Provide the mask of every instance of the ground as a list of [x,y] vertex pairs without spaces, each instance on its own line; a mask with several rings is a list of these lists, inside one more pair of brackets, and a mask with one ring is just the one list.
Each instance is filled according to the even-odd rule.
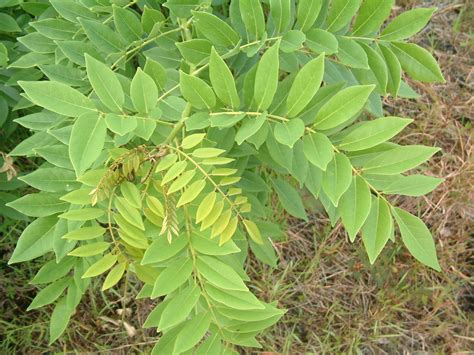
[[[473,63],[472,22],[474,7],[467,1],[397,1],[401,10],[413,6],[437,5],[439,10],[426,30],[415,39],[434,52],[446,77],[447,84],[428,85],[411,83],[422,98],[415,100],[386,100],[385,109],[392,115],[415,118],[415,122],[401,137],[402,143],[435,145],[444,149],[427,169],[426,174],[445,178],[446,182],[430,195],[419,199],[396,198],[396,203],[421,216],[427,223],[435,236],[442,273],[431,271],[414,260],[399,243],[388,245],[375,266],[370,266],[359,241],[351,245],[341,226],[331,229],[324,214],[314,213],[309,224],[288,220],[288,240],[275,244],[281,260],[277,269],[270,269],[251,259],[247,265],[253,280],[252,289],[265,300],[278,300],[279,306],[289,310],[284,318],[260,338],[265,351],[283,353],[333,353],[346,352],[369,353],[399,353],[419,351],[446,353],[474,351],[473,311],[474,305],[472,242],[474,209],[472,203],[473,193],[471,132],[473,115]],[[148,301],[136,301],[118,291],[103,293],[87,294],[65,335],[50,348],[46,342],[50,308],[26,313],[25,309],[35,294],[34,286],[28,284],[40,264],[33,262],[0,269],[0,353],[37,353],[47,351],[100,351],[114,354],[140,352],[151,348],[157,339],[152,331],[142,331],[140,325],[154,305]],[[0,262],[5,265],[23,224],[5,221],[0,228]],[[129,282],[127,295],[137,293],[138,283]]]

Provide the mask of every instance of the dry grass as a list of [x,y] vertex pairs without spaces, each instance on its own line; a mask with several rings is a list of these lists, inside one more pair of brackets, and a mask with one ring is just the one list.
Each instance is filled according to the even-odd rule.
[[[387,246],[375,266],[370,266],[359,242],[351,245],[341,227],[331,229],[325,215],[315,214],[309,224],[289,220],[288,241],[276,244],[281,260],[278,269],[265,268],[251,259],[248,269],[253,275],[255,293],[268,300],[276,300],[289,311],[280,322],[261,337],[265,350],[280,353],[400,353],[422,351],[433,353],[469,352],[474,349],[473,315],[472,222],[474,211],[472,203],[473,194],[471,129],[473,116],[472,71],[473,45],[469,34],[472,30],[473,7],[461,1],[404,1],[403,6],[435,4],[441,9],[419,39],[425,47],[434,49],[447,80],[447,85],[428,85],[411,83],[422,96],[419,100],[386,100],[386,110],[392,114],[414,118],[415,122],[402,138],[403,143],[435,145],[443,149],[425,173],[446,178],[446,182],[430,196],[417,199],[397,198],[394,203],[422,216],[436,236],[439,257],[444,273],[432,272],[411,258],[399,242]],[[48,309],[27,313],[23,312],[34,295],[34,287],[24,283],[34,275],[35,263],[17,268],[0,269],[0,314],[0,353],[40,353],[46,351],[66,351],[123,354],[144,352],[157,340],[153,331],[142,331],[140,326],[153,306],[149,301],[136,302],[130,297],[123,297],[123,292],[88,293],[65,334],[52,348],[47,346]],[[7,261],[13,240],[22,225],[7,225],[0,246],[3,261]],[[126,308],[124,319],[137,329],[135,335],[127,337],[127,331],[120,324],[121,316],[116,312]],[[137,294],[133,280],[128,285],[127,294]]]

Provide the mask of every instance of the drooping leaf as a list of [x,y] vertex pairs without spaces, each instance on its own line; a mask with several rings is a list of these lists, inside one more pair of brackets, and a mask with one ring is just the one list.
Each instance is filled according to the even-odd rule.
[[393,228],[393,221],[390,212],[390,208],[386,201],[380,198],[376,198],[374,197],[372,201],[372,207],[362,230],[362,239],[371,264],[373,264],[389,239]]
[[336,153],[332,161],[328,164],[327,168],[322,177],[322,188],[333,204],[333,205],[337,207],[340,199],[350,186],[352,181],[352,167],[350,161],[344,154]]
[[210,79],[213,87],[216,94],[222,102],[229,106],[233,108],[238,108],[240,104],[240,101],[235,84],[234,78],[230,70],[224,61],[219,55],[216,50],[212,48],[209,66]]
[[293,216],[307,221],[307,215],[301,198],[296,189],[287,182],[283,180],[279,179],[273,179],[272,182],[278,195],[280,202],[287,212]]
[[265,52],[261,58],[256,71],[254,91],[254,101],[258,111],[263,111],[269,108],[272,102],[277,89],[278,82],[279,62],[279,48],[280,42],[278,41]]

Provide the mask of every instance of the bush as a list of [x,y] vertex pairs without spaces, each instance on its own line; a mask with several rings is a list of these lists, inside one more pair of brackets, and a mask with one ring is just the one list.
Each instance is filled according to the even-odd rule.
[[234,346],[259,347],[256,336],[283,316],[275,301],[267,303],[256,298],[248,287],[244,263],[250,251],[262,262],[275,267],[277,260],[271,241],[286,237],[279,219],[281,209],[297,219],[309,220],[301,192],[306,191],[322,204],[334,226],[340,219],[353,243],[359,234],[372,264],[390,239],[397,244],[396,235],[416,259],[439,272],[433,236],[419,218],[391,204],[390,195],[420,196],[433,190],[443,180],[418,174],[402,175],[422,165],[440,149],[416,145],[404,146],[388,142],[413,121],[407,118],[384,117],[381,96],[417,97],[402,77],[402,69],[410,78],[424,82],[444,82],[441,72],[430,52],[405,40],[424,28],[435,9],[419,8],[400,15],[379,30],[390,14],[393,1],[364,0],[235,1],[157,1],[52,0],[37,5],[37,18],[18,41],[27,52],[8,67],[42,72],[46,80],[18,81],[31,105],[21,105],[29,113],[16,121],[34,133],[11,152],[11,156],[40,156],[45,160],[38,169],[20,179],[37,190],[7,205],[34,219],[20,237],[9,263],[23,262],[45,255],[50,257],[31,282],[42,287],[28,309],[55,303],[50,326],[50,342],[54,342],[63,332],[92,279],[106,274],[101,290],[108,290],[133,273],[145,285],[136,298],[160,298],[143,327],[154,327],[163,334],[154,348],[155,353],[183,353],[197,347],[199,353],[235,352]]

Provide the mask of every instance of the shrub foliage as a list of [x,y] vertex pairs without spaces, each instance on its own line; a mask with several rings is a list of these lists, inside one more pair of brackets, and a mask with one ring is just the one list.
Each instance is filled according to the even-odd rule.
[[[50,329],[51,343],[61,335],[93,278],[103,275],[102,290],[113,288],[132,273],[145,284],[137,297],[160,300],[143,326],[156,328],[162,334],[153,352],[162,354],[235,352],[233,346],[260,347],[255,337],[285,314],[275,303],[259,300],[248,287],[244,266],[249,250],[262,262],[275,267],[277,260],[272,242],[285,235],[277,219],[281,209],[301,220],[308,219],[301,193],[304,189],[322,204],[333,225],[341,221],[352,243],[360,237],[372,264],[389,240],[403,244],[416,259],[436,270],[440,270],[431,233],[419,218],[391,204],[390,195],[420,196],[430,192],[443,180],[410,172],[438,152],[437,148],[415,145],[403,146],[389,141],[413,121],[408,118],[384,117],[382,96],[418,97],[404,80],[402,73],[426,83],[445,81],[432,54],[407,40],[426,26],[435,9],[417,8],[388,20],[394,0],[240,0],[141,0],[51,0],[47,2],[21,3],[37,17],[26,25],[17,45],[0,45],[0,57],[25,93],[17,107],[26,113],[15,121],[33,132],[11,152],[11,156],[38,156],[45,159],[36,170],[20,178],[37,191],[8,204],[33,220],[20,237],[9,263],[23,262],[45,255],[49,258],[31,282],[41,288],[29,308],[33,309],[54,303]],[[17,22],[10,15],[20,1],[11,0],[4,15],[12,25]],[[10,50],[21,51],[9,61]]]

